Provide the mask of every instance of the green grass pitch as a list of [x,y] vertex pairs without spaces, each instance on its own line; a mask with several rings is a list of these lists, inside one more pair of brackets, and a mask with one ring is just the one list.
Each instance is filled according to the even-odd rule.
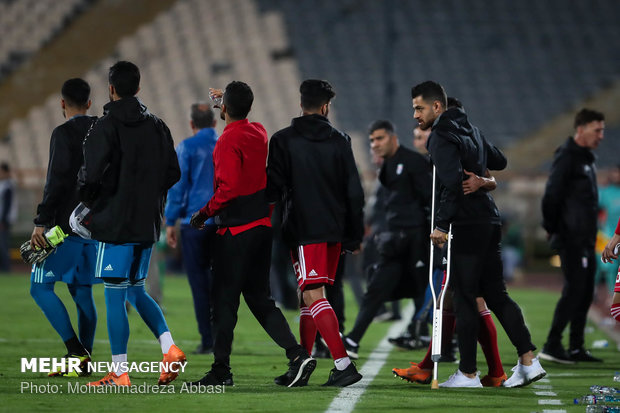
[[[199,379],[212,363],[212,355],[191,355],[198,343],[198,337],[189,288],[185,277],[169,276],[165,278],[164,303],[167,320],[176,343],[189,355],[186,371],[173,384],[174,394],[67,394],[68,383],[86,383],[89,379],[48,378],[44,373],[20,373],[20,358],[25,357],[61,357],[64,353],[64,345],[29,295],[29,276],[23,273],[9,276],[0,276],[0,302],[2,306],[2,322],[0,326],[0,411],[47,411],[184,412],[189,411],[242,412],[323,412],[339,393],[339,389],[321,387],[333,365],[330,360],[320,359],[308,387],[288,389],[273,385],[273,378],[286,370],[286,359],[283,351],[272,342],[243,303],[240,309],[231,362],[236,385],[219,394],[189,394],[180,392],[184,380]],[[620,368],[620,356],[613,342],[608,348],[594,350],[593,354],[605,359],[605,363],[564,366],[545,363],[549,380],[547,384],[557,396],[538,396],[532,386],[520,389],[447,389],[431,390],[429,386],[409,384],[392,376],[392,367],[407,367],[409,361],[420,361],[425,351],[406,351],[392,350],[386,363],[355,406],[355,411],[382,412],[386,411],[467,412],[541,412],[546,409],[558,409],[570,412],[584,411],[585,407],[572,405],[573,398],[586,394],[591,384],[614,385],[613,376]],[[550,292],[520,289],[511,291],[511,295],[522,307],[535,344],[540,347],[544,340],[558,295]],[[129,314],[131,330],[128,361],[158,361],[162,358],[159,346],[136,312]],[[95,361],[110,361],[110,351],[107,336],[103,286],[99,285],[94,288],[99,317],[93,357]],[[363,341],[358,367],[363,366],[371,352],[387,332],[390,323],[373,323]],[[507,375],[517,360],[514,350],[498,323],[498,337],[501,355]],[[55,383],[62,392],[57,394],[20,392],[23,382],[40,387]],[[156,384],[158,375],[151,373],[132,373],[132,385]],[[75,309],[64,284],[58,282],[56,289],[75,321]],[[347,329],[352,326],[357,309],[351,294],[347,294]],[[444,380],[456,370],[456,364],[440,364],[439,381]],[[588,347],[594,340],[608,338],[593,325],[593,331],[586,336]],[[285,312],[294,333],[298,335],[297,313]],[[559,399],[563,404],[559,406],[539,405],[539,399]],[[479,352],[479,368],[485,375],[486,369],[483,355]]]

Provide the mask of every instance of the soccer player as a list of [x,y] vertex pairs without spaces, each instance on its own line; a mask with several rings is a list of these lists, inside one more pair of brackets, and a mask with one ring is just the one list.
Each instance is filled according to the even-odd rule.
[[[192,385],[234,385],[230,364],[233,336],[241,294],[255,317],[273,340],[284,349],[289,360],[289,369],[285,376],[290,377],[287,387],[305,386],[316,365],[316,360],[297,342],[280,310],[276,307],[270,293],[269,280],[272,234],[269,206],[265,197],[267,178],[265,167],[268,147],[266,130],[260,123],[248,121],[247,116],[250,111],[254,98],[251,88],[243,82],[233,81],[226,86],[220,116],[227,124],[214,149],[214,194],[207,204],[193,215],[190,224],[196,228],[203,229],[208,218],[214,217],[218,227],[213,258],[212,310],[215,335],[214,340],[214,362],[210,371]],[[222,97],[222,90],[212,90],[212,96]]]
[[174,227],[177,220],[181,220],[180,231],[184,263],[192,293],[195,313],[201,338],[201,342],[195,352],[199,354],[211,353],[213,347],[210,294],[211,284],[211,262],[216,226],[212,218],[207,221],[204,230],[195,229],[190,224],[191,214],[206,204],[213,194],[213,151],[218,138],[215,128],[214,112],[209,104],[199,102],[191,105],[190,126],[194,134],[180,143],[176,149],[181,171],[181,179],[170,189],[165,211],[167,244],[172,248],[177,248],[177,235]]
[[[507,378],[502,365],[497,344],[497,331],[492,316],[482,297],[475,297],[479,313],[479,328],[478,339],[486,359],[489,370],[487,375],[480,379],[481,383],[484,387],[499,387]],[[395,375],[407,381],[427,384],[431,381],[433,365],[431,358],[432,342],[430,342],[424,359],[419,363],[410,362],[411,367],[404,369],[396,368],[392,370]],[[452,348],[452,341],[455,325],[455,315],[453,311],[452,293],[448,292],[444,300],[443,312],[441,361],[453,361]],[[481,177],[464,169],[464,174],[468,176],[463,182],[463,195],[472,194],[479,190],[486,191],[493,191],[496,187],[496,182],[487,169],[485,177]],[[419,126],[414,129],[414,146],[422,153],[428,154],[426,143],[430,134],[430,129],[423,131]],[[449,96],[447,100],[448,108],[457,108],[464,110],[463,106],[459,100]],[[441,254],[437,253],[436,257],[441,258]],[[476,125],[471,126],[477,130]]]
[[[104,115],[93,127],[84,141],[84,161],[79,180],[81,201],[91,210],[81,223],[98,242],[96,277],[104,279],[109,340],[115,369],[100,380],[88,383],[92,386],[109,385],[131,385],[127,370],[127,345],[129,337],[129,326],[125,304],[128,299],[160,342],[164,363],[185,363],[185,355],[175,344],[160,308],[144,289],[153,244],[158,240],[167,190],[180,178],[180,170],[169,129],[162,120],[147,111],[146,107],[135,97],[139,89],[140,73],[136,64],[120,60],[109,69],[109,88],[110,102],[104,106]],[[170,369],[162,369],[158,384],[167,384],[177,377],[178,365]]]
[[[613,260],[618,258],[618,247],[620,244],[620,217],[619,219],[616,228],[612,237],[603,250],[601,260],[605,263],[611,263]],[[611,315],[616,321],[620,322],[620,268],[619,268],[615,283],[614,292],[612,303],[610,310]]]
[[435,165],[438,182],[442,187],[431,237],[433,244],[440,246],[446,243],[450,227],[453,235],[451,258],[451,282],[454,292],[454,301],[457,312],[456,329],[459,337],[460,363],[456,373],[439,386],[446,387],[482,387],[476,368],[476,340],[479,328],[479,314],[476,298],[480,293],[489,307],[495,314],[518,351],[519,361],[512,376],[504,383],[504,387],[517,387],[526,385],[543,377],[546,373],[533,353],[535,348],[519,307],[508,295],[504,283],[500,250],[501,232],[499,212],[490,194],[484,190],[465,195],[462,187],[466,169],[482,177],[487,169],[496,170],[505,168],[507,161],[501,151],[492,145],[470,124],[464,111],[458,108],[447,109],[447,97],[442,86],[429,80],[412,88],[411,92],[414,116],[423,130],[431,128],[428,146],[432,161]]
[[[333,285],[341,252],[359,250],[363,234],[363,210],[364,196],[348,136],[332,127],[327,117],[331,101],[335,94],[330,84],[324,80],[308,79],[300,85],[302,116],[293,119],[290,126],[275,133],[270,140],[268,167],[268,198],[271,202],[282,201],[284,209],[282,229],[284,238],[292,249],[293,264],[302,296],[300,323],[301,343],[310,353],[318,330],[329,348],[335,364],[325,386],[346,386],[359,381],[362,377],[349,357],[339,333],[339,324],[333,309],[325,297],[325,285]],[[277,384],[286,385],[290,378],[282,376],[275,379]]]
[[[97,314],[92,294],[92,284],[96,283],[95,274],[96,242],[82,239],[70,230],[69,217],[73,209],[78,205],[77,176],[79,169],[83,162],[82,143],[87,133],[97,118],[86,114],[91,104],[89,83],[79,78],[66,80],[62,86],[60,103],[66,122],[54,129],[51,138],[46,182],[41,203],[37,206],[37,215],[34,219],[34,227],[30,242],[32,248],[43,248],[48,245],[43,233],[58,224],[64,232],[69,235],[53,254],[49,255],[43,262],[33,265],[31,275],[31,286],[30,293],[53,327],[63,340],[67,350],[66,358],[76,358],[80,360],[83,375],[89,374],[84,368],[90,359],[97,321]],[[74,331],[66,308],[54,291],[55,281],[65,282],[76,305],[78,320],[78,336]],[[75,376],[77,373],[58,370],[49,376]]]

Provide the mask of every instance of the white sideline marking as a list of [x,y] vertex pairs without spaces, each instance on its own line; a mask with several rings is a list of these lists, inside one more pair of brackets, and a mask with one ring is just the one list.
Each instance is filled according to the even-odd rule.
[[373,380],[384,365],[388,356],[393,346],[387,339],[392,336],[399,335],[406,327],[412,318],[413,312],[413,305],[409,304],[403,312],[401,320],[392,324],[386,335],[379,344],[368,357],[368,360],[359,371],[364,377],[356,384],[343,388],[328,407],[326,412],[352,412],[355,406],[365,391],[368,386]]
[[562,409],[555,409],[553,410],[545,409],[544,408],[543,413],[567,413],[567,411]]
[[538,379],[538,383],[548,383],[551,381],[547,378],[543,378],[539,380]]
[[549,376],[554,377],[570,377],[577,376],[577,374],[575,373],[567,372],[563,372],[561,373],[557,373],[549,374]]
[[535,389],[546,390],[550,390],[554,387],[550,385],[534,385],[532,387]]
[[549,396],[553,397],[557,396],[557,393],[550,391],[538,391],[534,393],[538,396]]
[[542,400],[538,400],[538,404],[541,405],[562,405],[563,403],[559,400],[555,399],[551,399],[547,400],[541,399]]

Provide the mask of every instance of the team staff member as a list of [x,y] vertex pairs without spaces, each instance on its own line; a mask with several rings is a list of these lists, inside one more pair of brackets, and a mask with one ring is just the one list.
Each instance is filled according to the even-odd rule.
[[428,147],[441,189],[431,239],[435,245],[442,245],[446,242],[450,225],[453,233],[451,265],[452,271],[450,282],[454,289],[454,299],[456,314],[456,328],[459,338],[459,347],[461,358],[457,372],[439,386],[448,387],[483,387],[477,374],[476,359],[479,315],[476,298],[481,293],[489,308],[495,313],[518,352],[519,361],[513,375],[503,384],[507,387],[523,386],[541,378],[546,374],[533,354],[534,347],[519,307],[507,294],[504,283],[500,250],[501,232],[499,212],[490,194],[486,190],[464,195],[463,181],[466,177],[465,170],[484,177],[486,170],[503,170],[508,162],[503,154],[486,140],[469,122],[463,110],[458,108],[446,109],[447,99],[443,86],[429,80],[412,88],[411,94],[415,118],[423,130],[431,128]]
[[[551,246],[559,251],[565,282],[561,297],[557,304],[547,340],[540,355],[542,359],[563,363],[573,363],[577,361],[602,362],[584,349],[584,331],[588,309],[592,303],[596,268],[595,245],[597,231],[598,197],[595,163],[595,157],[592,150],[597,148],[604,135],[604,117],[602,113],[587,109],[583,109],[576,114],[574,122],[575,137],[569,137],[565,143],[556,150],[550,174],[542,201],[543,226],[549,235]],[[569,354],[562,347],[562,332],[570,322]]]
[[428,216],[430,208],[432,184],[431,166],[428,158],[421,154],[401,146],[392,123],[386,120],[378,120],[371,124],[368,132],[371,150],[384,160],[379,175],[380,184],[386,189],[384,206],[387,224],[387,230],[377,234],[376,238],[379,261],[371,275],[362,303],[353,328],[344,338],[347,350],[357,356],[359,343],[380,307],[385,301],[407,297],[415,298],[416,308],[421,308],[428,279],[428,240],[425,236],[428,232]]
[[209,183],[213,182],[213,151],[218,138],[215,128],[214,112],[207,103],[193,103],[191,107],[191,115],[190,126],[194,134],[180,143],[176,149],[181,171],[181,179],[168,191],[168,200],[165,210],[167,243],[172,249],[177,247],[177,236],[174,225],[179,218],[181,222],[180,231],[184,265],[192,293],[195,313],[201,338],[201,342],[195,352],[199,354],[211,353],[213,345],[211,319],[210,289],[211,285],[211,262],[216,226],[212,219],[208,220],[203,231],[191,227],[190,222],[191,214],[206,204],[213,194],[213,186]]
[[[335,365],[325,386],[346,386],[359,381],[362,377],[350,360],[339,334],[339,324],[335,313],[325,295],[325,286],[334,284],[341,251],[358,251],[363,235],[363,208],[364,196],[348,136],[334,128],[327,118],[331,101],[335,94],[330,84],[325,80],[307,79],[300,86],[302,116],[293,119],[290,126],[275,133],[270,142],[268,169],[268,199],[273,202],[282,200],[284,208],[283,233],[292,250],[293,263],[302,295],[300,322],[301,341],[307,351],[311,350],[318,330],[325,341],[334,360]],[[285,375],[275,379],[277,384],[284,385],[291,379]]]
[[[191,221],[192,226],[201,229],[208,218],[215,217],[215,222],[218,226],[213,263],[213,284],[212,288],[214,336],[214,362],[210,371],[194,385],[234,385],[230,365],[230,356],[240,297],[242,293],[250,309],[261,325],[274,341],[285,350],[289,361],[289,373],[292,377],[288,387],[305,385],[317,362],[298,344],[281,312],[275,305],[270,293],[269,280],[272,234],[269,206],[265,198],[267,146],[268,139],[265,128],[260,124],[246,120],[254,99],[252,89],[244,82],[234,81],[226,86],[221,107],[221,118],[226,121],[226,126],[216,145],[213,153],[215,182],[214,194],[207,204],[193,215]],[[212,91],[213,94],[221,96],[222,91]]]

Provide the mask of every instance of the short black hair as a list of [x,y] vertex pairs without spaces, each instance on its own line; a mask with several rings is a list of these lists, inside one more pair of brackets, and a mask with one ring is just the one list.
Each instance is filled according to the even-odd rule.
[[254,98],[254,96],[250,86],[243,82],[239,81],[232,81],[226,86],[223,98],[223,103],[226,107],[226,111],[231,118],[239,120],[246,118],[251,109]]
[[391,121],[387,120],[376,120],[369,125],[368,130],[368,134],[370,135],[375,131],[381,129],[385,129],[388,134],[392,135],[395,133],[396,129],[394,125]]
[[578,126],[582,126],[594,121],[604,121],[605,119],[604,114],[600,112],[591,109],[583,108],[576,114],[574,121],[574,126],[575,130]]
[[326,80],[312,79],[307,79],[302,82],[300,86],[301,102],[302,108],[310,110],[317,109],[326,104],[336,95],[331,85]]
[[199,129],[208,128],[213,126],[214,117],[214,113],[211,107],[208,103],[204,102],[198,102],[191,105],[191,112],[190,116],[195,128]]
[[61,96],[69,106],[82,108],[87,107],[90,96],[90,92],[91,90],[89,84],[84,80],[80,78],[73,78],[64,82],[61,89]]
[[445,91],[441,84],[433,81],[426,81],[415,86],[411,90],[411,98],[413,99],[419,96],[421,96],[423,100],[428,101],[439,101],[441,105],[445,108],[447,107],[447,96]]
[[456,108],[463,109],[464,111],[464,107],[460,100],[454,97],[448,97],[447,100],[447,108]]
[[109,84],[113,86],[118,96],[122,98],[134,96],[138,92],[140,81],[140,71],[136,65],[127,61],[119,61],[109,68]]

